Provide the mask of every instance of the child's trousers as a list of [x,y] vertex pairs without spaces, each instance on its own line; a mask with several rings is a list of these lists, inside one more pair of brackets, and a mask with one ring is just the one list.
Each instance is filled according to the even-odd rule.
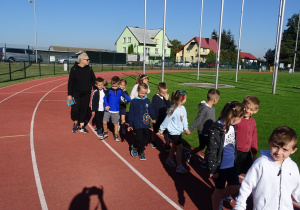
[[133,144],[133,147],[136,148],[139,154],[143,153],[148,140],[148,128],[142,128],[140,129],[135,129],[136,137],[136,138]]

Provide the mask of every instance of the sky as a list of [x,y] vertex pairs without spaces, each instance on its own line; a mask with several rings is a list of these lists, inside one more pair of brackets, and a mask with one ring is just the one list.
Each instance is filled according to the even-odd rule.
[[[116,51],[115,43],[123,31],[127,26],[144,28],[144,8],[145,0],[35,0],[36,8],[36,14],[37,44],[38,48],[48,48],[52,45],[59,46],[81,47],[107,49]],[[244,8],[241,41],[241,51],[251,53],[256,57],[262,59],[268,49],[274,49],[277,30],[280,0],[244,0]],[[6,46],[26,45],[35,46],[34,5],[26,0],[1,0],[1,17],[0,45],[6,44]],[[201,0],[167,0],[166,9],[166,35],[171,40],[177,39],[184,45],[194,37],[199,37],[200,29]],[[202,38],[211,38],[211,34],[215,29],[219,34],[221,0],[203,0]],[[223,23],[222,30],[231,31],[238,46],[242,0],[224,0]],[[146,29],[163,29],[164,0],[147,0]],[[286,0],[283,30],[286,29],[287,20],[300,12],[300,0]]]

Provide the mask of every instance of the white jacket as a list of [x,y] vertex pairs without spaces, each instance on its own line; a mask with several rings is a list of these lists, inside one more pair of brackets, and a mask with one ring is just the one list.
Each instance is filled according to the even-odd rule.
[[270,151],[261,151],[261,157],[257,159],[247,173],[244,180],[242,182],[238,197],[237,196],[236,203],[234,209],[238,210],[242,210],[246,209],[246,201],[251,192],[253,196],[253,210],[288,210],[293,209],[293,205],[291,197],[292,195],[298,203],[300,200],[300,183],[299,170],[297,164],[289,158],[285,159],[282,165],[280,165],[273,160],[271,154],[270,156]]

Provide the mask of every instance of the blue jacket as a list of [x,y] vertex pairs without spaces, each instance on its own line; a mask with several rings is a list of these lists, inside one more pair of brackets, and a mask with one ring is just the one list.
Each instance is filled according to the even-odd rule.
[[146,98],[141,99],[136,97],[131,101],[129,112],[129,117],[128,115],[129,121],[129,127],[133,127],[135,129],[149,128],[150,126],[150,117],[154,120],[156,119],[152,106],[149,99],[145,97]]
[[127,100],[130,102],[131,102],[131,98],[126,94],[119,88],[115,90],[114,90],[111,88],[109,88],[106,93],[104,97],[104,107],[109,106],[110,106],[110,110],[109,111],[115,112],[119,112],[120,100],[121,96],[122,96]]

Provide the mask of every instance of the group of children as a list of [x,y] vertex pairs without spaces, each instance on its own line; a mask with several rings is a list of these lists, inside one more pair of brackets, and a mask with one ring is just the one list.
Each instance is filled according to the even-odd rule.
[[[96,79],[97,90],[94,91],[92,102],[92,112],[95,119],[98,134],[100,139],[108,137],[107,124],[110,118],[114,126],[114,140],[119,142],[118,133],[118,123],[120,117],[122,133],[126,133],[125,126],[126,104],[130,102],[127,131],[134,130],[136,137],[134,142],[131,146],[130,152],[133,157],[139,156],[140,160],[146,160],[144,151],[148,140],[148,134],[151,120],[153,124],[153,133],[151,146],[156,148],[156,132],[164,136],[170,153],[165,163],[172,167],[176,167],[176,172],[181,173],[187,172],[182,163],[182,152],[183,148],[181,137],[182,133],[190,134],[194,129],[198,129],[199,146],[185,154],[187,161],[191,163],[195,154],[206,147],[204,159],[200,166],[207,168],[211,178],[215,179],[215,190],[212,196],[212,205],[214,210],[222,209],[224,199],[239,192],[234,209],[246,209],[246,200],[252,192],[255,209],[292,209],[292,194],[296,201],[300,201],[300,180],[298,167],[288,156],[297,151],[297,137],[295,131],[288,127],[282,126],[275,129],[268,141],[270,148],[268,152],[261,151],[262,157],[256,161],[257,147],[257,137],[256,122],[251,116],[259,111],[259,100],[254,96],[247,96],[242,103],[235,101],[225,104],[217,121],[215,117],[215,108],[212,106],[218,103],[221,93],[215,89],[210,89],[207,94],[207,100],[201,102],[198,106],[199,110],[196,118],[192,125],[188,128],[187,114],[184,104],[187,99],[187,92],[183,90],[177,90],[172,93],[170,102],[166,83],[162,82],[158,84],[158,93],[154,95],[151,102],[146,96],[150,91],[148,84],[149,79],[147,75],[139,75],[131,93],[131,98],[126,91],[126,80],[121,80],[117,77],[111,78],[111,89],[105,89],[106,81],[100,77]],[[239,176],[242,172],[247,175],[240,186]],[[172,142],[173,147],[169,148],[169,138]],[[176,152],[176,161],[172,158]]]

